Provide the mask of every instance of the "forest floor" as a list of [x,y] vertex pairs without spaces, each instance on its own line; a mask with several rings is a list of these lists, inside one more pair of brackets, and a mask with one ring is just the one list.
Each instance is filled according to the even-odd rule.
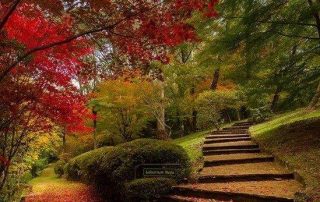
[[320,201],[320,122],[320,110],[314,111],[308,111],[304,109],[276,116],[270,121],[251,127],[250,131],[253,138],[259,143],[262,148],[276,156],[279,160],[283,162],[291,169],[298,173],[303,179],[306,186],[306,193],[310,196],[312,201]]
[[102,201],[97,196],[97,195],[90,186],[77,182],[68,181],[63,178],[59,178],[54,172],[53,164],[48,167],[49,168],[44,169],[39,177],[35,178],[29,182],[32,188],[25,198],[26,202],[69,202],[79,201],[84,202],[98,202]]

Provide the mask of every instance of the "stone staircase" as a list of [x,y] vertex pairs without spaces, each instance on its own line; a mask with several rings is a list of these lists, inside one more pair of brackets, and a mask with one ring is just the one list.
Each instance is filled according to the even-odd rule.
[[253,124],[249,122],[243,122],[235,124],[231,127],[218,131],[214,131],[206,137],[203,147],[204,163],[204,167],[201,171],[197,183],[189,184],[185,184],[174,187],[172,195],[166,197],[163,201],[183,201],[187,202],[196,201],[222,201],[245,202],[293,202],[295,193],[302,189],[302,185],[294,179],[294,174],[274,161],[274,157],[270,155],[261,152],[258,145],[252,141],[248,133],[248,128]]

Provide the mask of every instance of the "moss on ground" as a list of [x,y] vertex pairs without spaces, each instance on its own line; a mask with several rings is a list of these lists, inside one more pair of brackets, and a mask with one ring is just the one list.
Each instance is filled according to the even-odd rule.
[[279,115],[267,122],[251,127],[250,131],[254,139],[259,142],[262,147],[272,153],[281,160],[285,162],[293,169],[297,172],[304,178],[306,185],[306,193],[312,197],[314,201],[320,201],[320,122],[320,110],[310,111],[303,109],[301,109],[296,111]]

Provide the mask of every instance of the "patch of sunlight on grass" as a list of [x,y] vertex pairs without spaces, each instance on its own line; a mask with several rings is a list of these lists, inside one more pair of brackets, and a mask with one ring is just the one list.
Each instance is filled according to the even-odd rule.
[[309,119],[320,118],[320,110],[311,111],[304,109],[299,109],[292,112],[290,112],[278,115],[272,118],[271,120],[261,124],[259,124],[250,128],[250,132],[255,136],[258,136],[272,130],[274,130],[284,125],[285,125],[299,121]]

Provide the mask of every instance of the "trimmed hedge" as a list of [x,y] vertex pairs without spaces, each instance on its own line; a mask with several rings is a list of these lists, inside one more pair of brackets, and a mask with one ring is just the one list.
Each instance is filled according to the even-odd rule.
[[182,167],[177,171],[178,175],[173,179],[179,182],[186,178],[188,178],[190,173],[191,168],[189,158],[185,150],[181,147],[170,142],[151,139],[139,139],[115,147],[113,151],[102,157],[97,165],[95,172],[95,182],[98,188],[105,194],[108,199],[120,201],[124,199],[125,184],[135,179],[135,167],[142,164],[170,164],[179,163]]
[[110,152],[112,151],[113,147],[103,147],[98,149],[87,152],[76,157],[71,159],[65,166],[64,169],[66,175],[67,173],[67,178],[73,180],[79,180],[87,182],[92,182],[94,175],[95,170],[100,159],[101,158],[106,155]]
[[137,202],[146,201],[151,201],[157,199],[158,199],[163,195],[165,195],[169,193],[174,185],[176,184],[174,180],[165,178],[148,178],[144,179],[137,179],[125,184],[125,188],[126,198],[127,201]]
[[56,174],[60,177],[64,175],[64,167],[66,164],[67,163],[63,160],[60,160],[56,162],[54,166],[54,170],[55,174]]

